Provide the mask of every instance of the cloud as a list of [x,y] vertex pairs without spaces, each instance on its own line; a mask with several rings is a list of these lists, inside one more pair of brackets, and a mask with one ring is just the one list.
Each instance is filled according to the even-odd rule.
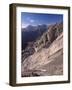
[[26,28],[29,24],[25,24],[24,22],[21,26],[22,28]]
[[32,19],[29,21],[32,23],[34,23],[34,20]]
[[29,16],[27,19],[27,22],[28,20],[31,24],[32,23],[36,20],[30,18]]

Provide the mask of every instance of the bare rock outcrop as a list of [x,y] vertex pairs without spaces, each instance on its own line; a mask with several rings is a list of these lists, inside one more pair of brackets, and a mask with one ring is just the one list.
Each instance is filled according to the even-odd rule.
[[[21,72],[21,76],[23,77],[27,76],[25,77],[30,76],[40,76],[55,75],[62,75],[63,73],[63,33],[62,33],[54,40],[53,41],[48,48],[43,48],[40,50],[36,52],[32,55],[26,58],[22,63]],[[48,31],[51,32],[52,34],[52,31]]]
[[46,46],[49,47],[52,42],[63,32],[63,23],[59,23],[59,24],[50,25],[48,28],[48,30],[44,33],[43,34],[40,38],[41,39],[39,39],[35,42],[35,46],[34,46],[36,51],[37,51]]

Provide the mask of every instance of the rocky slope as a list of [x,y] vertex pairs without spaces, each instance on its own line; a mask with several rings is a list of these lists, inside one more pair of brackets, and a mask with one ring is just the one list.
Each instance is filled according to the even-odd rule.
[[22,77],[33,76],[40,76],[55,75],[62,75],[63,73],[63,33],[61,33],[51,44],[48,48],[43,48],[37,52],[33,52],[35,53],[26,58],[25,59],[22,63],[21,68],[21,75]]

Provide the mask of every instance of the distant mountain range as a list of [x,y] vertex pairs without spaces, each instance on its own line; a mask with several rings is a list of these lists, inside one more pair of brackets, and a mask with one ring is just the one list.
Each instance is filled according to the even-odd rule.
[[28,31],[26,32],[31,31],[35,31],[41,29],[47,29],[48,26],[44,24],[43,25],[39,25],[35,26],[29,25],[25,28],[22,28],[22,31]]
[[22,49],[25,49],[26,45],[27,47],[28,42],[32,42],[36,41],[39,37],[41,37],[42,34],[47,31],[48,27],[48,26],[44,24],[42,25],[34,26],[30,25],[25,28],[22,28]]

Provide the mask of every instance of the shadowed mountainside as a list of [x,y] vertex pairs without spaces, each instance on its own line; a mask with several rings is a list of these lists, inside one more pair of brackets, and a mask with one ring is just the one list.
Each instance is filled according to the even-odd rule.
[[[40,45],[39,45],[40,43],[38,43],[39,41],[43,40],[42,37],[40,39],[35,42],[38,43],[37,49],[38,48],[38,51],[36,52],[35,50],[34,53],[29,56],[25,58],[24,59],[22,63],[22,66],[21,66],[21,75],[22,77],[27,77],[27,76],[47,76],[47,75],[62,75],[63,74],[63,33],[62,33],[63,32],[63,28],[60,29],[60,33],[58,32],[58,36],[50,43],[49,47],[43,47],[44,45],[46,45],[47,42],[48,42],[49,40],[45,42],[45,44],[43,43],[43,46],[41,48]],[[51,32],[50,36],[53,37],[54,35],[57,35],[56,33],[57,33],[57,31],[55,31],[55,33],[53,31],[51,31],[52,30],[52,28],[50,29],[50,31],[48,31],[48,33]],[[62,27],[62,25],[61,24],[59,24],[59,27]],[[44,35],[46,35],[46,34],[43,34],[42,36],[46,37]],[[39,46],[41,49],[38,48]],[[56,30],[56,29],[53,29],[53,30]],[[59,30],[58,28],[57,30]],[[53,32],[53,35],[52,32]],[[60,25],[61,25],[61,26]],[[52,35],[51,34],[52,34]]]

